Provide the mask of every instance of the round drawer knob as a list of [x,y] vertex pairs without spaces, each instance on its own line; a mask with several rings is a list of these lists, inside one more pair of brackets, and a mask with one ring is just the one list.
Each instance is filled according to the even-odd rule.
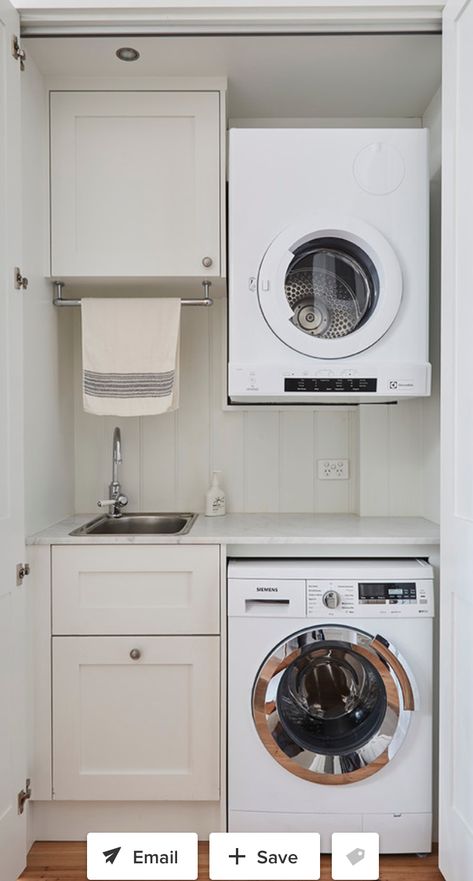
[[130,657],[132,660],[136,660],[140,659],[141,655],[141,651],[139,649],[135,648],[130,651]]
[[208,268],[212,266],[213,262],[212,258],[208,256],[207,256],[202,259],[202,265],[206,268]]

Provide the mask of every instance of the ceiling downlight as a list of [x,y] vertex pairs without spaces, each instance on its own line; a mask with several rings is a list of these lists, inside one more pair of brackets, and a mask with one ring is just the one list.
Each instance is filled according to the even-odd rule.
[[127,62],[132,62],[137,61],[140,57],[140,52],[132,47],[121,47],[115,53],[119,60]]

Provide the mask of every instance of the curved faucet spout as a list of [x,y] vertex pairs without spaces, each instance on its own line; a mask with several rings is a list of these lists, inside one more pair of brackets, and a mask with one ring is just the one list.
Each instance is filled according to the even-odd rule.
[[122,463],[121,442],[121,432],[118,426],[114,428],[113,439],[113,459],[118,463]]
[[110,505],[111,513],[112,518],[121,516],[121,510],[128,502],[127,496],[122,492],[120,483],[118,477],[118,467],[122,462],[121,432],[118,426],[114,430],[113,436],[112,459],[112,480],[109,486],[109,500],[99,500],[98,506],[102,507],[106,505]]
[[113,435],[112,460],[112,485],[118,484],[118,465],[122,463],[121,438],[120,427],[115,427]]

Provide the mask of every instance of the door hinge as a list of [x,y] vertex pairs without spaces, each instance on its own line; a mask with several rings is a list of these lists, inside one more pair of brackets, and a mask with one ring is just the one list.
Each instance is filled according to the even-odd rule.
[[25,789],[20,791],[17,798],[18,812],[19,815],[23,814],[25,802],[30,799],[32,794],[31,785],[31,779],[27,777],[25,784]]
[[30,574],[30,564],[26,563],[19,563],[16,567],[16,585],[20,587],[23,583],[24,578]]
[[20,61],[20,67],[21,71],[25,71],[26,52],[21,46],[18,36],[14,35],[12,41],[12,54],[15,59]]
[[19,267],[14,267],[14,286],[16,290],[27,290],[29,282],[28,278],[22,275],[21,271]]

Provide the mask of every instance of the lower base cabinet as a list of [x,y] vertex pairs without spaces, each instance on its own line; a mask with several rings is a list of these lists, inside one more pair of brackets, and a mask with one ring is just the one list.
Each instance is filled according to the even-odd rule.
[[136,637],[126,636],[91,637],[53,636],[53,790],[55,800],[217,800],[219,796],[219,636],[179,636]]

